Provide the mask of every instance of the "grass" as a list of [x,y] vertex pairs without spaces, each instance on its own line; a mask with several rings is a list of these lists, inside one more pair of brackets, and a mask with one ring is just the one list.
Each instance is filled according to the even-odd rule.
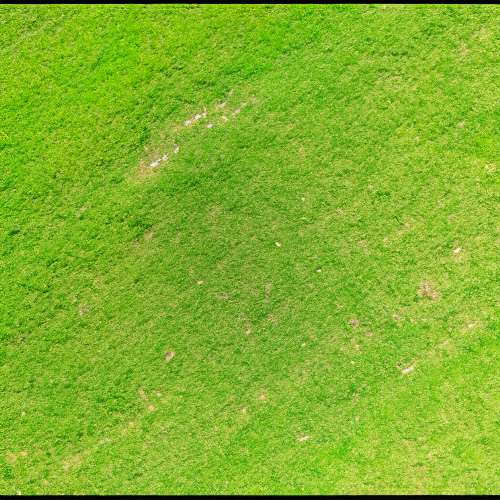
[[[0,494],[246,494],[493,493],[499,491],[499,396],[499,157],[500,10],[489,5],[255,5],[93,5],[0,6],[0,164]],[[165,154],[169,159],[148,167]]]

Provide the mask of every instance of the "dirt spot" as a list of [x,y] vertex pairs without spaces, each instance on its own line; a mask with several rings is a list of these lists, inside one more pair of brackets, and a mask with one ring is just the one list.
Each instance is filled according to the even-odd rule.
[[245,332],[246,334],[250,334],[251,333],[251,329],[249,327]]
[[421,282],[419,288],[417,292],[418,296],[422,298],[428,298],[432,300],[436,300],[437,295],[436,292],[432,291],[432,290],[429,284],[425,282]]
[[400,317],[398,315],[394,314],[393,316],[393,320],[396,321],[400,321]]
[[448,344],[450,339],[445,340],[443,343],[442,343],[436,346],[436,348],[443,348]]
[[84,314],[89,312],[89,309],[86,307],[82,305],[78,305],[79,315],[82,317]]
[[226,292],[222,292],[224,293],[218,295],[217,298],[220,299],[228,299],[229,297],[227,293]]
[[148,407],[148,411],[154,411],[155,407],[154,409],[154,406],[150,404]]
[[280,247],[281,245],[281,243],[279,242],[277,242],[275,243],[277,247]]
[[465,120],[459,123],[458,124],[459,127],[463,127],[465,124]]
[[247,409],[246,411],[246,408],[243,408],[242,411],[242,413],[246,413]]
[[77,454],[77,455],[71,457],[65,462],[63,466],[63,470],[67,471],[72,467],[78,466],[80,464],[81,460],[81,454]]
[[389,238],[385,237],[383,240],[383,242],[387,243],[389,240]]
[[174,351],[170,351],[166,353],[165,360],[166,362],[170,362],[174,356],[175,354],[175,352]]
[[306,343],[302,343],[301,346],[301,347],[305,347],[307,344]]
[[161,397],[163,395],[161,393],[157,392],[156,395],[157,397]]
[[262,400],[264,400],[266,396],[263,394],[262,394],[259,399]]
[[200,285],[204,283],[203,280],[200,280],[196,282],[198,283],[196,284]]
[[359,321],[356,319],[351,319],[350,322],[350,324],[354,326],[355,327],[359,326]]
[[[411,365],[408,363],[406,363],[402,366],[396,365],[396,368],[402,372],[404,374],[405,374],[414,369],[414,365],[409,366]],[[403,366],[406,366],[406,368],[403,368]]]
[[149,231],[144,233],[144,237],[146,240],[150,240],[153,236],[154,232],[153,231]]
[[217,206],[215,206],[212,211],[209,212],[210,216],[214,217],[219,211],[220,213],[221,208]]
[[146,403],[149,403],[149,401],[145,392],[142,388],[140,390],[139,388],[139,393],[141,397],[145,400]]

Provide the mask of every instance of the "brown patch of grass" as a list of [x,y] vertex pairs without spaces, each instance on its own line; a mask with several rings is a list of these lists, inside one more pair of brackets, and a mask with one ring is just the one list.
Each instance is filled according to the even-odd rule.
[[359,326],[359,321],[356,319],[351,319],[350,322],[350,324],[354,326],[355,327]]
[[218,295],[217,298],[220,299],[228,299],[229,297],[227,293],[226,292],[222,292],[224,293]]
[[148,231],[144,233],[144,237],[146,240],[150,240],[153,237],[154,233],[153,231]]
[[170,351],[166,353],[165,360],[167,362],[171,361],[175,354],[175,352],[174,351]]

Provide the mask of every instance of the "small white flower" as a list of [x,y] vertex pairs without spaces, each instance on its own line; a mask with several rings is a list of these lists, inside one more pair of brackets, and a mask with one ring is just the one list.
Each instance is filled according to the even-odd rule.
[[306,440],[309,439],[309,436],[306,436],[298,438],[298,441],[302,441],[301,442]]
[[411,367],[402,370],[402,374],[405,374],[413,370],[414,368],[414,366],[409,366]]
[[304,343],[300,346],[305,347],[306,345],[306,343]]
[[210,122],[207,126],[207,128],[211,128],[213,126]]
[[236,109],[238,110],[234,110],[236,111],[232,114],[235,115],[239,113],[240,113],[240,109]]
[[194,116],[196,117],[195,118],[196,120],[202,117],[202,115],[198,114]]
[[456,254],[460,252],[461,248],[459,246],[458,248],[454,250],[455,255]]
[[201,114],[203,115],[202,116],[205,118],[207,113],[205,112]]
[[241,107],[245,107],[247,104],[248,103],[241,103]]
[[156,167],[158,164],[158,162],[154,162],[150,164],[150,167]]
[[318,269],[317,271],[318,273],[321,272],[321,269]]
[[233,90],[231,90],[228,94],[228,95],[232,95],[233,94]]
[[163,161],[166,161],[168,159],[167,155],[164,155],[162,158]]
[[356,363],[354,361],[350,361],[352,362],[350,363],[354,365]]
[[224,115],[221,117],[222,119],[227,121],[229,119]]
[[174,151],[174,153],[178,153],[179,151],[179,146],[177,146]]
[[205,283],[201,280],[197,281],[197,284],[201,284]]
[[191,120],[186,120],[185,122],[185,126],[186,126],[192,123]]
[[222,108],[227,104],[225,101],[224,103],[217,105],[217,108]]
[[301,197],[301,201],[305,201],[305,200],[304,196],[302,199]]
[[281,245],[281,243],[277,242],[275,243],[277,247],[280,247]]

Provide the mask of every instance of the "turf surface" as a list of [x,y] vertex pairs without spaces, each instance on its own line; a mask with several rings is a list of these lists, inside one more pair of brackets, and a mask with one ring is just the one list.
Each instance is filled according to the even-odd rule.
[[194,5],[32,6],[2,5],[0,13],[0,494],[138,494],[495,493],[500,486],[499,246],[500,12],[495,6],[313,5],[277,6]]

